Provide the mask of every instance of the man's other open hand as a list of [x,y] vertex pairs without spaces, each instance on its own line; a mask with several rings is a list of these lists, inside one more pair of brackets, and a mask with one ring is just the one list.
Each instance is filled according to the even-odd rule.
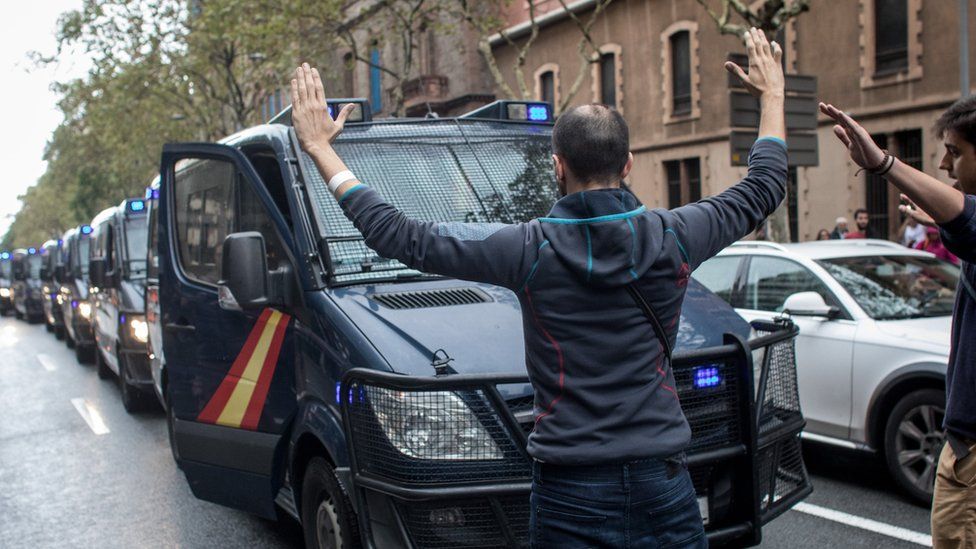
[[355,106],[351,104],[346,105],[334,120],[329,115],[327,102],[319,72],[306,63],[296,69],[294,77],[291,82],[292,108],[292,122],[301,147],[310,154],[319,149],[330,146],[342,131],[346,120]]

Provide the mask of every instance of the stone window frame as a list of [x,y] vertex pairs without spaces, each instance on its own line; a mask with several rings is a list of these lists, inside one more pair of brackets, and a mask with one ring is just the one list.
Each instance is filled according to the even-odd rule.
[[622,46],[615,43],[608,43],[601,46],[598,51],[591,56],[593,63],[591,63],[591,81],[592,103],[602,103],[601,90],[600,57],[604,54],[614,54],[616,109],[622,116],[624,113],[624,92],[623,79]]
[[534,87],[534,97],[539,101],[543,100],[542,95],[541,76],[547,72],[553,72],[553,94],[554,104],[552,105],[554,114],[558,114],[561,99],[560,88],[560,69],[558,64],[554,63],[545,63],[536,69],[533,75]]
[[[700,72],[700,63],[698,33],[698,22],[690,20],[675,21],[660,34],[662,58],[661,68],[662,74],[662,104],[664,116],[664,124],[671,124],[700,119],[701,115]],[[679,115],[673,115],[673,95],[671,38],[676,32],[689,31],[691,90],[691,112]]]
[[921,38],[923,27],[921,18],[922,0],[906,0],[908,16],[908,66],[906,70],[880,76],[875,76],[875,45],[876,39],[875,16],[875,0],[859,0],[860,9],[858,18],[860,31],[859,36],[861,76],[860,83],[861,89],[867,89],[897,84],[921,79],[923,75],[922,59],[923,49]]

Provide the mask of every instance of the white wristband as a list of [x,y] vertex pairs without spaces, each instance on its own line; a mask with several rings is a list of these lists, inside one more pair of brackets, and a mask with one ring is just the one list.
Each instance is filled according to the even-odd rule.
[[349,181],[357,179],[355,175],[350,170],[344,170],[332,177],[329,181],[327,185],[330,192],[334,193],[339,186]]

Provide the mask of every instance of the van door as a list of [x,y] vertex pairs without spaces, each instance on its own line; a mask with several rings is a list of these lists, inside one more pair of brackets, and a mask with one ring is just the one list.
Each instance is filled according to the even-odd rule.
[[236,148],[213,144],[188,144],[164,146],[160,175],[162,183],[159,200],[159,295],[164,352],[168,379],[167,395],[173,410],[176,451],[194,496],[271,518],[275,516],[274,499],[282,480],[272,466],[282,462],[286,429],[295,408],[291,317],[285,310],[241,310],[219,302],[217,284],[221,277],[222,243],[229,234],[244,230],[260,230],[265,238],[270,270],[295,256],[285,245],[286,226],[249,162]]

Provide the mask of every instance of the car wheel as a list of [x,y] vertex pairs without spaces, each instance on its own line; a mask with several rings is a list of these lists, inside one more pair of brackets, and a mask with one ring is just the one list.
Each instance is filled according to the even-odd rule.
[[927,505],[932,499],[938,461],[945,439],[945,433],[942,425],[945,413],[945,391],[933,389],[925,389],[909,393],[898,402],[889,415],[885,431],[885,457],[889,470],[899,486],[918,502]]
[[301,504],[302,524],[306,547],[310,549],[346,549],[360,547],[360,543],[357,520],[349,499],[336,478],[331,465],[324,458],[316,457],[309,462],[302,481]]
[[[97,373],[99,378],[104,380],[108,379],[113,375],[102,355],[101,351],[96,345],[93,349],[95,362],[97,369]],[[80,357],[78,361],[81,361]]]
[[182,469],[178,448],[176,443],[175,424],[175,415],[172,400],[169,394],[169,388],[164,388],[166,404],[166,410],[167,430],[172,456],[178,468]]

